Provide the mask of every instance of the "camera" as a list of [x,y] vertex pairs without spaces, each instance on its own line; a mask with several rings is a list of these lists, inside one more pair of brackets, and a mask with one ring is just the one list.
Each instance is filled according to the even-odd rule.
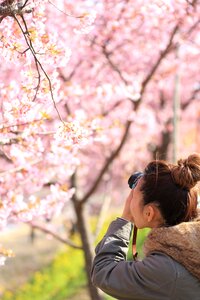
[[134,189],[140,177],[142,177],[144,174],[141,172],[136,172],[130,176],[128,180],[128,184],[131,189]]

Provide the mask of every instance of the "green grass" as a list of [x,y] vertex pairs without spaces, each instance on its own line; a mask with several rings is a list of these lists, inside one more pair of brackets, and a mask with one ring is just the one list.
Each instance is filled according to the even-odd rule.
[[[58,253],[50,265],[42,270],[34,274],[31,280],[18,289],[15,293],[9,292],[11,291],[6,291],[1,300],[63,300],[70,299],[70,297],[78,292],[82,288],[86,286],[87,281],[85,272],[84,263],[83,252],[80,250],[75,250],[69,247],[65,247],[62,252]],[[138,233],[137,248],[140,256],[142,256],[142,247],[143,241],[148,231],[149,230],[143,230]],[[107,220],[104,225],[100,234],[97,240],[100,240],[105,232],[111,220]],[[129,253],[129,260],[132,256],[130,246]],[[94,227],[95,220],[92,220],[92,227]],[[106,300],[115,299],[107,296]]]

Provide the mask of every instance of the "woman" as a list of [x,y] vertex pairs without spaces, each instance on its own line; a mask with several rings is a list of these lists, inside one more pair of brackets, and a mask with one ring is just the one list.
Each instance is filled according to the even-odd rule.
[[[165,300],[200,300],[200,219],[197,208],[198,201],[197,184],[200,179],[200,154],[194,154],[183,160],[179,160],[177,165],[171,164],[164,161],[153,161],[149,163],[144,171],[131,191],[126,201],[121,218],[118,218],[110,224],[108,231],[96,248],[96,254],[92,268],[92,278],[93,284],[100,288],[106,293],[120,300]],[[145,242],[144,247],[145,258],[141,261],[126,261],[126,257],[130,238],[132,230],[132,223],[139,228],[143,228],[148,227],[152,229]]]

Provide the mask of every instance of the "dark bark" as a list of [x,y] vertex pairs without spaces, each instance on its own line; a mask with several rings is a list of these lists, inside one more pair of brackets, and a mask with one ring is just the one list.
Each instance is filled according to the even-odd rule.
[[[172,123],[173,121],[171,117],[165,122],[166,128],[161,134],[161,143],[158,145],[157,145],[153,143],[148,145],[148,148],[149,150],[152,154],[152,158],[155,159],[160,159],[167,160],[169,147],[172,141],[172,133],[168,128]],[[181,104],[180,108],[181,112],[182,112],[187,109],[190,104],[194,101],[195,101],[200,91],[200,87],[199,86],[195,89],[194,89],[191,95],[191,96],[186,102],[182,103]],[[166,100],[164,96],[163,92],[161,92],[160,99],[160,110],[164,109]]]
[[85,267],[88,283],[88,288],[91,300],[103,300],[102,296],[100,294],[98,289],[92,284],[90,275],[93,258],[94,256],[92,243],[90,239],[90,234],[88,226],[88,221],[85,215],[84,205],[83,204],[82,206],[80,202],[74,202],[74,207],[76,212],[77,220],[77,224],[78,230],[80,234],[84,256],[85,263]]
[[171,142],[171,132],[167,130],[162,132],[161,143],[160,145],[155,146],[153,145],[152,149],[149,150],[152,152],[153,159],[158,159],[167,160],[168,154],[168,149]]

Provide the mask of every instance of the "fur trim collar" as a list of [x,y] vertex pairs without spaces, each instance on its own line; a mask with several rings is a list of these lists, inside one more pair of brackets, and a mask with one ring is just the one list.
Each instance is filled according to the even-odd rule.
[[154,228],[149,234],[144,244],[144,252],[146,256],[152,252],[158,251],[166,254],[181,264],[192,274],[200,280],[200,214],[199,217],[190,222],[184,222],[172,227],[166,227]]

